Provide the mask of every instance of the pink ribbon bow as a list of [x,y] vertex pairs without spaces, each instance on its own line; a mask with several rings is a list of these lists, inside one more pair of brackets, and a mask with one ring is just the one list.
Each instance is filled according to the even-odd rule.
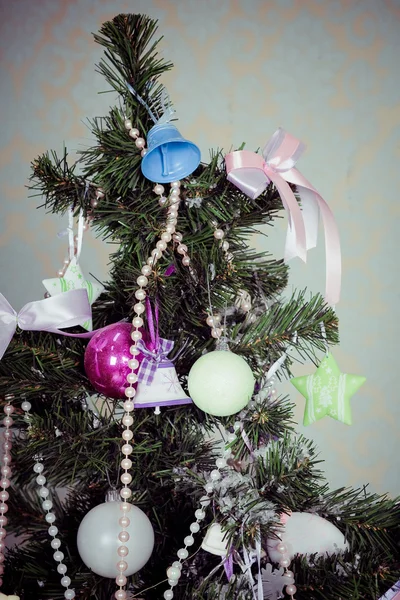
[[[255,199],[265,190],[269,183],[273,182],[279,193],[283,204],[288,213],[288,227],[285,250],[285,262],[296,256],[306,262],[307,250],[313,248],[317,245],[319,214],[321,214],[325,236],[326,262],[326,285],[325,298],[328,304],[334,305],[339,301],[341,284],[341,253],[338,229],[332,211],[318,192],[294,166],[305,148],[301,141],[279,128],[265,145],[262,156],[248,150],[236,151],[226,155],[225,160],[228,180],[238,187],[248,197]],[[296,185],[301,201],[302,210],[289,184]]]
[[86,289],[73,290],[45,299],[28,303],[17,314],[2,294],[0,294],[0,359],[2,358],[15,332],[18,324],[20,329],[28,331],[44,331],[71,337],[91,338],[95,331],[79,334],[74,334],[60,331],[60,328],[66,328],[79,325],[91,318],[91,308]]

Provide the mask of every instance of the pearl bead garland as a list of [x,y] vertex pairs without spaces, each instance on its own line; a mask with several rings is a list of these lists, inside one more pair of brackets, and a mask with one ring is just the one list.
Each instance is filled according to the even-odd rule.
[[[168,198],[164,195],[165,189],[163,185],[156,183],[152,191],[159,197],[158,203],[162,207],[168,206],[166,226],[146,262],[142,267],[141,274],[137,279],[138,289],[135,293],[135,297],[140,301],[133,306],[136,315],[132,321],[133,329],[131,335],[133,343],[130,349],[133,358],[128,364],[132,371],[127,377],[128,386],[125,391],[127,399],[124,403],[124,415],[122,422],[126,428],[122,433],[123,444],[121,450],[124,456],[121,462],[122,474],[120,479],[123,485],[120,494],[123,500],[121,507],[124,515],[119,522],[122,529],[119,535],[119,540],[124,543],[128,534],[126,530],[130,522],[126,514],[130,511],[130,506],[127,500],[131,497],[132,493],[128,486],[133,479],[128,472],[132,465],[129,456],[133,450],[132,445],[128,443],[134,436],[129,428],[133,421],[130,413],[134,408],[134,398],[136,391],[133,386],[137,379],[136,371],[140,365],[135,357],[139,354],[137,343],[142,336],[139,328],[144,324],[141,316],[145,311],[145,307],[142,303],[146,296],[145,288],[148,283],[148,276],[152,273],[152,269],[163,254],[172,238],[178,254],[182,255],[182,264],[190,268],[190,259],[187,246],[183,243],[183,235],[176,230],[180,200],[180,181],[175,181],[170,184],[171,188]],[[193,536],[189,535],[184,538],[184,547],[178,550],[177,554],[179,559],[167,571],[168,580],[171,588],[164,593],[164,599],[171,600],[173,596],[172,588],[176,585],[181,573],[181,564],[188,556],[188,549],[194,542]],[[123,588],[126,584],[126,578],[123,573],[127,568],[127,562],[122,560],[117,563],[117,569],[119,573],[116,578],[116,584],[120,588],[115,594],[116,600],[125,600],[127,596],[126,592]],[[139,137],[139,130],[133,127],[131,119],[126,118],[124,124],[126,129],[143,157],[147,152],[144,138]],[[197,533],[200,529],[200,523],[205,517],[205,512],[201,509],[210,503],[209,496],[204,496],[201,502],[201,506],[195,513],[196,521],[190,525],[190,533]],[[212,494],[214,488],[213,481],[217,481],[220,477],[219,469],[226,467],[226,460],[221,458],[217,460],[217,467],[210,475],[210,480],[205,487],[207,494]],[[216,339],[220,338],[222,334],[221,328],[217,326],[220,321],[220,316],[208,316],[207,323],[211,328],[211,335]],[[220,229],[216,229],[214,237],[222,242],[223,251],[227,252],[229,248],[229,243],[223,240],[225,233]],[[122,545],[118,549],[118,556],[123,557],[128,556],[128,548]]]
[[[277,545],[276,549],[282,557],[279,562],[279,566],[285,569],[284,570],[283,577],[292,578],[294,577],[294,573],[287,568],[290,566],[290,558],[287,547],[281,540]],[[288,584],[285,589],[285,592],[294,600],[295,600],[294,596],[297,590],[296,586],[293,584]]]
[[163,596],[165,600],[171,600],[174,596],[173,589],[178,583],[181,576],[182,562],[188,558],[189,554],[187,548],[194,544],[194,538],[192,534],[199,532],[201,522],[205,517],[205,510],[210,504],[212,495],[214,491],[214,482],[220,479],[221,475],[219,471],[227,466],[227,460],[231,455],[230,450],[225,450],[223,458],[216,459],[216,469],[212,470],[210,474],[209,480],[204,487],[207,494],[200,498],[199,507],[194,514],[196,520],[191,523],[189,527],[191,534],[185,537],[183,542],[184,546],[177,551],[177,555],[179,560],[174,562],[170,567],[168,567],[166,572],[170,589],[166,590]]
[[214,339],[218,339],[222,336],[222,331],[221,327],[219,327],[221,319],[221,315],[209,315],[206,320],[206,323],[210,326],[211,330],[211,335]]
[[127,130],[129,135],[135,142],[136,147],[141,151],[142,158],[147,152],[145,139],[140,137],[140,133],[138,129],[133,127],[132,122],[129,118],[126,118],[124,122],[125,129]]
[[[127,515],[132,508],[128,501],[133,496],[129,485],[132,481],[132,477],[128,472],[132,465],[132,461],[128,457],[133,451],[133,447],[130,443],[133,437],[133,433],[130,428],[133,423],[133,419],[130,413],[134,410],[134,399],[136,392],[134,385],[137,381],[137,371],[140,365],[136,357],[140,352],[136,343],[143,337],[140,328],[144,324],[141,316],[145,311],[145,307],[142,302],[146,297],[145,287],[149,284],[148,276],[152,274],[152,268],[162,256],[173,236],[175,241],[178,245],[178,252],[183,255],[183,264],[189,264],[186,245],[181,244],[183,234],[175,233],[180,196],[180,181],[171,182],[171,190],[165,205],[168,201],[168,213],[166,226],[145,264],[141,267],[141,273],[136,282],[139,287],[135,292],[135,297],[138,301],[133,307],[135,315],[132,321],[132,328],[131,337],[133,342],[130,350],[132,357],[128,364],[131,371],[127,376],[128,385],[125,390],[124,414],[122,422],[125,428],[122,433],[123,444],[121,450],[123,457],[121,464],[122,473],[120,479],[123,486],[120,492],[122,500],[121,508],[122,514],[119,523],[121,530],[118,537],[121,544],[117,549],[119,559],[127,558],[130,550],[123,544],[130,538],[127,531],[130,521]],[[124,573],[127,568],[127,561],[119,560],[117,564],[117,575],[115,581],[119,588],[115,593],[116,600],[123,600],[128,596],[125,590],[126,580]],[[136,140],[136,146],[144,148],[143,142],[137,143],[143,138],[137,138],[138,131],[130,127],[131,123],[125,122],[125,126]],[[163,198],[164,188],[161,184],[156,184],[153,189],[155,194]]]
[[[33,471],[36,475],[36,482],[39,488],[38,492],[39,496],[43,499],[42,503],[42,507],[45,512],[45,521],[49,524],[48,533],[52,539],[50,543],[52,547],[55,551],[52,558],[58,563],[57,568],[57,572],[62,576],[60,582],[62,586],[66,588],[64,595],[65,600],[71,600],[76,597],[74,589],[70,589],[71,579],[66,575],[67,571],[67,566],[63,563],[64,557],[64,553],[60,550],[61,544],[61,540],[57,537],[58,529],[54,524],[56,520],[56,515],[51,510],[54,504],[49,497],[50,493],[49,489],[45,486],[46,482],[46,478],[43,474],[44,466],[41,459],[37,459],[33,467]],[[20,406],[25,413],[25,420],[29,422],[31,405],[28,401],[24,401]]]
[[[3,435],[4,439],[2,446],[3,453],[1,457],[0,504],[0,575],[4,574],[4,568],[3,564],[5,560],[5,540],[7,533],[5,527],[8,523],[8,519],[5,515],[8,511],[8,506],[6,502],[9,498],[9,493],[7,490],[11,484],[10,479],[12,474],[11,467],[12,458],[10,453],[12,446],[12,432],[11,427],[13,423],[12,415],[14,411],[14,407],[9,402],[3,409],[5,416],[2,423],[5,428]],[[0,588],[3,583],[2,577],[0,577]]]
[[[221,241],[220,246],[225,255],[225,260],[226,258],[227,262],[231,262],[234,258],[233,254],[229,252],[229,248],[230,246],[228,241],[224,240],[225,234],[225,232],[221,229],[217,227],[215,227],[214,233],[214,237],[216,241]],[[214,221],[211,225],[216,226],[216,224]]]

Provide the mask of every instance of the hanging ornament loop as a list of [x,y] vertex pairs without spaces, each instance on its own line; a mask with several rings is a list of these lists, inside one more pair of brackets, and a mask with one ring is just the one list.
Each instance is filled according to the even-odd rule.
[[157,298],[154,304],[154,316],[152,308],[150,297],[146,297],[146,315],[150,336],[150,343],[148,343],[148,348],[152,351],[158,352],[160,346],[159,329],[159,306]]
[[[69,218],[68,232],[69,236],[69,259],[71,262],[75,256],[77,260],[79,260],[82,248],[85,219],[84,218],[83,210],[80,210],[78,221],[78,229],[76,243],[76,247],[75,249],[74,228],[74,210],[72,205],[69,210],[68,218]],[[86,195],[89,184],[86,183],[85,197]]]
[[141,338],[137,343],[137,347],[143,355],[138,374],[138,382],[143,383],[148,386],[152,384],[159,364],[164,361],[168,360],[168,355],[172,350],[174,346],[174,342],[159,337],[158,326],[159,310],[157,300],[155,306],[154,316],[149,298],[146,298],[146,313],[151,341],[146,344]]

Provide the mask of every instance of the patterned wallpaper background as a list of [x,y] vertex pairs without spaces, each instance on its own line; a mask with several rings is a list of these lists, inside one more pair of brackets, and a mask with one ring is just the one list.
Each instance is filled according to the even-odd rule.
[[[333,486],[371,484],[374,491],[400,493],[398,460],[400,404],[398,398],[398,327],[399,283],[398,272],[399,236],[397,231],[400,145],[400,87],[398,66],[400,54],[400,0],[136,0],[0,0],[1,91],[0,184],[0,289],[17,310],[29,301],[43,297],[42,279],[54,276],[66,252],[66,240],[56,236],[67,223],[35,209],[40,200],[28,197],[26,187],[30,161],[49,147],[61,151],[64,142],[72,153],[92,142],[84,118],[105,114],[113,100],[108,94],[98,95],[106,86],[93,69],[102,52],[94,43],[90,33],[119,12],[144,12],[159,19],[163,53],[176,64],[165,80],[176,109],[181,132],[201,146],[204,161],[211,146],[229,149],[246,140],[249,149],[261,147],[279,125],[307,143],[307,151],[298,166],[306,177],[319,189],[335,213],[341,233],[344,262],[343,295],[337,310],[341,325],[341,345],[333,350],[342,371],[367,375],[368,381],[352,399],[354,424],[351,428],[327,418],[308,428],[297,428],[316,441],[326,462],[326,472]],[[295,287],[324,291],[324,251],[322,238],[317,250],[311,252],[307,267],[294,260],[289,293]],[[81,261],[84,270],[106,280],[109,247],[87,234]],[[265,236],[253,241],[259,247],[268,247],[277,257],[282,254],[286,221]],[[280,391],[290,393],[297,403],[296,419],[301,423],[305,400],[287,383]],[[312,364],[298,367],[296,375],[313,371]]]

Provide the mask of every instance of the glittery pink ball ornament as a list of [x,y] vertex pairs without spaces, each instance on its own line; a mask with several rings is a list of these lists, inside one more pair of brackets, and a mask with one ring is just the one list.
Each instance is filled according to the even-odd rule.
[[[131,371],[128,365],[128,361],[133,358],[130,352],[130,348],[132,344],[131,336],[132,324],[124,322],[119,322],[103,328],[94,334],[87,347],[84,358],[84,365],[87,376],[94,388],[100,393],[105,396],[117,399],[125,399],[125,390],[128,385],[127,376]],[[140,354],[135,357],[140,363],[144,355]]]

